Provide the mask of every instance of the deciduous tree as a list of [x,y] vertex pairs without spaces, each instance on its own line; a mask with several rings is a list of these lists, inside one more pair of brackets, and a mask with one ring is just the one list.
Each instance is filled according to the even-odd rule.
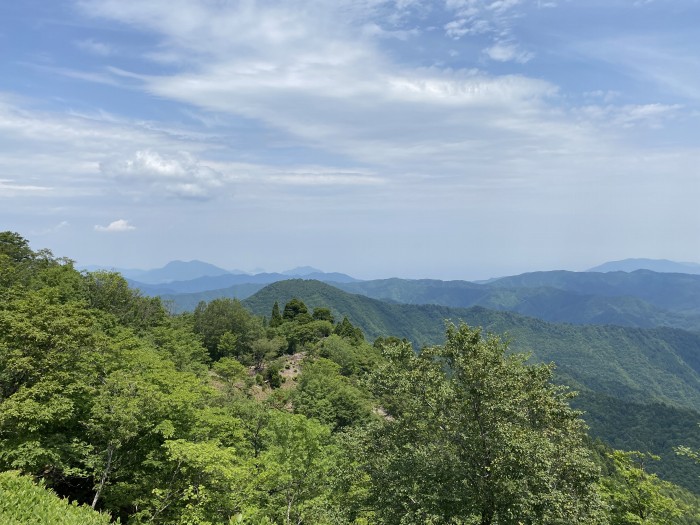
[[482,525],[531,523],[548,524],[599,523],[601,508],[595,488],[598,473],[583,444],[584,424],[568,405],[566,392],[550,383],[552,369],[548,365],[526,365],[526,356],[506,354],[506,344],[494,336],[483,337],[480,330],[463,325],[448,327],[446,345],[426,349],[416,356],[409,345],[401,344],[384,348],[389,362],[376,373],[373,383],[387,413],[385,424],[370,434],[368,466],[374,482],[373,502],[385,523],[478,523]]

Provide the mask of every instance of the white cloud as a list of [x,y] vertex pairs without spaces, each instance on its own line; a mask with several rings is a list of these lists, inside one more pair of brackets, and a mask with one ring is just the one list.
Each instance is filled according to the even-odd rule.
[[[250,163],[246,180],[224,162],[217,165],[198,153],[200,161],[183,159],[174,149],[140,148],[101,162],[102,172],[133,187],[186,198],[206,198],[222,191],[222,186],[233,181],[246,185],[245,193],[254,183],[279,183],[283,186],[335,184],[346,181],[358,187],[370,185],[378,172],[387,187],[417,188],[431,180],[493,188],[496,180],[504,187],[512,183],[514,170],[532,186],[574,176],[590,178],[597,168],[583,169],[575,176],[570,166],[591,164],[593,152],[624,151],[625,129],[632,123],[643,123],[645,110],[617,108],[616,117],[607,123],[595,113],[610,112],[605,106],[571,108],[554,83],[524,75],[494,75],[478,70],[407,66],[383,51],[380,36],[387,28],[371,19],[373,9],[386,8],[389,2],[333,3],[310,0],[279,3],[199,3],[158,0],[131,2],[85,0],[81,4],[95,15],[126,23],[158,35],[161,41],[151,49],[178,66],[165,75],[130,75],[148,93],[205,110],[221,119],[228,115],[280,133],[288,143],[341,157],[345,168],[369,167],[370,178],[303,174],[297,163],[273,175],[267,167]],[[494,44],[483,51],[491,60],[524,63],[533,58],[512,36],[512,27],[526,6],[543,7],[541,2],[449,0],[444,4],[453,16],[453,36],[485,31]],[[341,171],[331,165],[323,167],[329,174]],[[206,176],[203,167],[215,170]]]
[[178,197],[196,199],[207,199],[212,196],[212,192],[223,185],[224,178],[222,174],[206,165],[201,165],[198,160],[188,153],[182,152],[172,155],[166,155],[147,149],[138,151],[127,159],[110,159],[100,163],[100,171],[108,176],[128,182],[143,183],[150,185],[155,191],[163,191],[167,194]]
[[100,232],[106,232],[111,233],[132,231],[136,229],[133,225],[129,224],[128,220],[119,219],[112,222],[108,226],[95,225],[93,230]]

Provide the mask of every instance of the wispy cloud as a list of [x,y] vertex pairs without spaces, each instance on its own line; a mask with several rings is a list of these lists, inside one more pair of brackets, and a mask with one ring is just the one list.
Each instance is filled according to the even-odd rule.
[[684,40],[663,35],[622,35],[622,36],[575,42],[572,46],[573,51],[590,59],[614,65],[619,73],[632,78],[636,82],[655,87],[662,94],[677,96],[700,102],[700,58],[690,51]]
[[127,220],[119,219],[112,222],[106,226],[98,225],[94,225],[94,230],[99,232],[114,233],[118,233],[132,231],[137,228],[130,224]]
[[93,39],[86,39],[84,40],[79,40],[75,42],[76,47],[91,54],[100,56],[105,57],[112,55],[114,51],[113,47],[103,42],[97,41]]
[[17,196],[23,194],[38,194],[50,192],[52,189],[51,187],[25,184],[20,184],[10,179],[0,179],[0,198],[8,198]]
[[503,62],[513,61],[523,64],[529,61],[534,57],[533,53],[521,50],[517,45],[513,44],[499,42],[488,48],[484,49],[484,53],[492,60]]
[[32,235],[41,236],[50,235],[55,234],[69,227],[70,225],[69,221],[63,220],[58,223],[42,229],[38,230],[32,232]]
[[468,35],[492,34],[502,38],[510,35],[514,17],[521,16],[517,9],[522,6],[524,0],[446,0],[445,5],[448,11],[452,13],[454,19],[444,25],[446,35],[454,39],[459,39]]

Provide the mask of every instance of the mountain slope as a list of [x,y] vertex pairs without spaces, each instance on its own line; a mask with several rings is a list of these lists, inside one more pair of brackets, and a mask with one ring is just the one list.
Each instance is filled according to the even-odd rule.
[[635,402],[658,401],[696,409],[700,406],[700,336],[677,329],[645,329],[610,326],[584,326],[553,324],[507,312],[498,312],[479,307],[455,308],[433,305],[392,304],[344,292],[326,284],[315,281],[292,280],[279,282],[264,288],[242,302],[254,312],[261,315],[268,315],[275,300],[282,305],[294,297],[302,299],[309,307],[329,306],[338,319],[346,314],[352,322],[361,328],[370,339],[390,335],[407,338],[419,346],[443,342],[445,319],[462,320],[473,326],[481,326],[496,333],[507,333],[513,339],[512,350],[531,352],[534,359],[545,362],[554,361],[557,365],[557,376],[577,388],[585,388]]
[[549,287],[582,294],[610,297],[636,297],[658,308],[679,312],[693,314],[700,314],[700,275],[672,273],[659,273],[646,270],[638,270],[633,272],[613,272],[605,273],[560,271],[536,272],[501,278],[483,286],[494,288],[526,288]]
[[520,287],[488,286],[462,281],[386,279],[351,283],[331,283],[336,287],[352,293],[357,293],[385,301],[413,304],[436,304],[459,307],[482,306],[490,309],[510,311],[552,322],[566,322],[578,324],[612,324],[648,328],[659,326],[667,326],[700,331],[700,314],[688,314],[666,311],[639,298],[624,296],[598,296],[546,286],[524,286]]

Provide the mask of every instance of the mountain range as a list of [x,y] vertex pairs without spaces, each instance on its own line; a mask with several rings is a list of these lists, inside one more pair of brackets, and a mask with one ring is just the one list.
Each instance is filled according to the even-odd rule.
[[[241,270],[228,270],[209,263],[197,260],[190,261],[171,261],[162,267],[145,270],[94,265],[78,267],[82,270],[92,271],[101,270],[114,271],[118,272],[138,285],[160,285],[168,283],[198,279],[204,277],[214,277],[226,275],[252,275]],[[670,261],[665,259],[625,259],[621,261],[609,261],[586,271],[591,272],[613,272],[618,271],[631,272],[637,270],[649,270],[661,273],[677,273],[700,274],[700,264],[695,263]],[[301,266],[278,273],[287,277],[303,277],[317,279],[322,276],[335,275],[337,282],[357,281],[344,274],[328,274],[311,266]],[[481,283],[490,282],[498,279],[490,279]],[[205,291],[205,289],[197,289],[189,291]],[[261,271],[254,274],[267,274]],[[278,275],[273,272],[266,275]],[[179,293],[172,289],[171,292]]]
[[[661,326],[680,328],[700,332],[700,275],[658,273],[645,270],[630,272],[599,273],[558,271],[537,272],[502,278],[481,284],[466,281],[414,280],[396,278],[366,281],[357,281],[343,274],[311,274],[305,277],[323,281],[343,290],[391,303],[430,304],[454,307],[480,306],[494,310],[509,311],[553,322],[604,325],[610,324],[646,328]],[[170,302],[175,312],[193,310],[200,300],[209,301],[218,297],[245,299],[268,284],[291,278],[281,274],[259,274],[254,276],[230,275],[153,286],[133,284],[147,294],[158,295]],[[231,283],[224,287],[216,287],[223,283]]]
[[444,320],[484,327],[485,331],[504,335],[510,342],[511,350],[531,354],[531,360],[555,364],[555,379],[579,392],[573,403],[590,426],[592,435],[622,449],[652,451],[663,459],[652,468],[665,477],[694,490],[698,474],[696,466],[676,455],[673,448],[682,444],[700,447],[700,334],[672,328],[641,328],[551,323],[509,312],[491,310],[481,307],[460,308],[436,305],[391,303],[343,291],[325,283],[306,280],[289,280],[270,284],[242,302],[256,314],[269,316],[274,302],[283,305],[294,297],[303,300],[309,308],[329,306],[337,321],[345,316],[371,339],[389,335],[410,340],[416,348],[444,342]]
[[[227,270],[203,261],[194,260],[190,261],[172,261],[160,268],[147,270],[115,268],[92,265],[79,268],[88,271],[116,271],[126,278],[131,287],[141,290],[144,294],[151,295],[178,294],[204,292],[245,284],[246,285],[259,284],[263,285],[282,280],[293,278],[317,279],[326,282],[353,282],[357,280],[352,277],[338,272],[326,273],[321,270],[308,266],[299,267],[279,273],[264,273],[251,274],[238,270]],[[248,286],[243,288],[254,293],[258,288]]]

